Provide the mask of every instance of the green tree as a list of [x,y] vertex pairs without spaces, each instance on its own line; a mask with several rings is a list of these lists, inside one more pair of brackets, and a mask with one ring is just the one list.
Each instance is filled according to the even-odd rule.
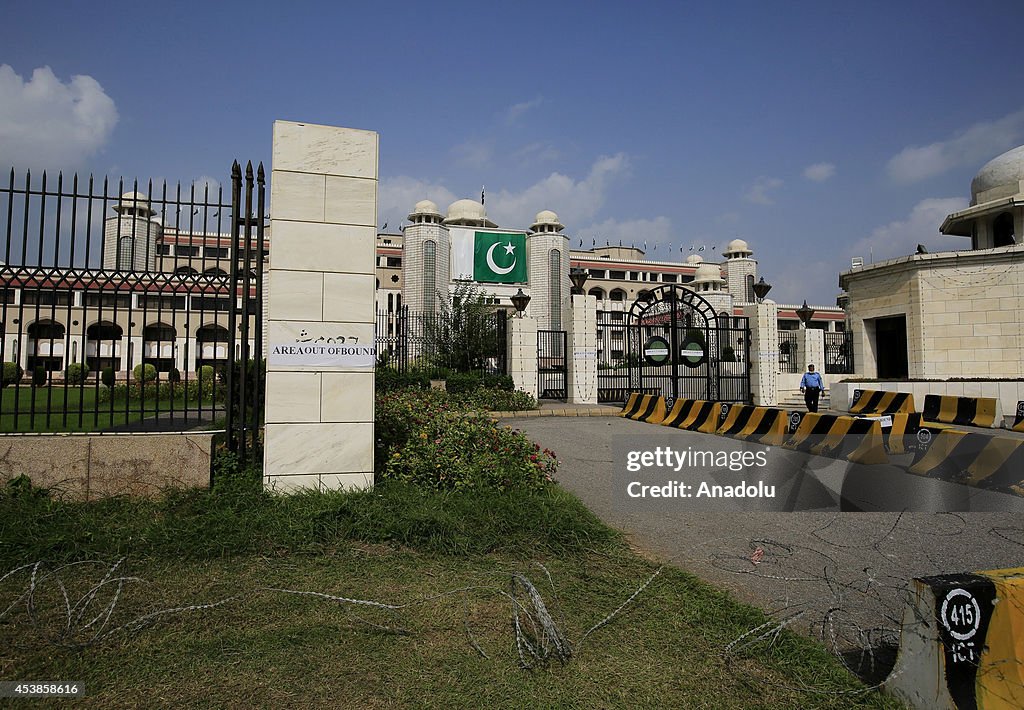
[[498,357],[497,319],[503,316],[493,305],[488,303],[484,292],[474,284],[460,281],[451,295],[451,301],[441,300],[436,314],[426,316],[425,331],[428,350],[433,356],[434,366],[445,367],[458,372],[469,372],[484,370],[489,359]]

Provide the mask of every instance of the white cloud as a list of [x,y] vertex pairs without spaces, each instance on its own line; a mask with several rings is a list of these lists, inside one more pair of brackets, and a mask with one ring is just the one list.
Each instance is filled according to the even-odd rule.
[[512,156],[519,164],[524,165],[552,162],[560,159],[561,155],[560,151],[553,145],[549,143],[539,142],[535,142],[524,146],[516,151]]
[[433,200],[443,215],[448,206],[458,198],[447,188],[440,184],[405,176],[380,179],[378,190],[378,217],[381,227],[386,221],[389,225],[389,230],[396,229],[412,210],[416,203],[425,199]]
[[804,169],[803,176],[808,179],[817,182],[822,182],[827,180],[833,176],[836,171],[836,167],[833,163],[825,162],[820,162],[808,166]]
[[928,198],[917,203],[907,217],[878,227],[871,234],[855,243],[849,251],[849,256],[863,256],[866,262],[870,257],[876,261],[915,253],[917,244],[923,244],[931,251],[947,251],[970,247],[970,241],[963,237],[954,237],[939,234],[938,229],[947,214],[964,209],[969,202],[963,197],[947,198]]
[[505,113],[506,122],[510,124],[514,123],[526,113],[531,110],[541,105],[544,101],[543,97],[539,96],[531,100],[515,104],[508,108]]
[[771,205],[775,203],[769,192],[776,190],[783,185],[783,181],[777,178],[762,176],[757,178],[752,186],[745,195],[746,200],[753,203],[763,205]]
[[494,152],[492,141],[471,138],[453,147],[452,152],[456,161],[464,166],[472,168],[485,168],[490,162]]
[[908,146],[889,160],[886,168],[890,177],[900,183],[918,182],[941,174],[960,166],[978,166],[999,154],[1019,144],[1024,136],[1024,110],[1020,110],[996,120],[977,122],[953,138],[923,146]]
[[530,224],[538,211],[545,209],[555,210],[570,233],[579,225],[592,218],[605,204],[609,187],[613,180],[629,172],[629,159],[623,152],[612,156],[602,156],[593,163],[587,176],[579,181],[556,171],[521,191],[500,190],[492,196],[489,192],[486,205],[489,216],[498,224],[512,226],[524,226]]
[[28,81],[24,81],[10,65],[0,65],[0,165],[24,168],[73,168],[98,151],[107,143],[118,120],[118,113],[114,102],[94,78],[76,74],[66,84],[57,78],[49,67],[36,68]]

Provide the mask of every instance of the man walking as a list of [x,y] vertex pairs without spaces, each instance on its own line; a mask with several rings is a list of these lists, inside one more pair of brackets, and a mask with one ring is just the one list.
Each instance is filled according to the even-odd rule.
[[800,386],[800,390],[804,395],[807,408],[809,412],[818,412],[818,407],[819,398],[824,389],[823,381],[819,373],[815,371],[815,365],[809,364],[801,380]]

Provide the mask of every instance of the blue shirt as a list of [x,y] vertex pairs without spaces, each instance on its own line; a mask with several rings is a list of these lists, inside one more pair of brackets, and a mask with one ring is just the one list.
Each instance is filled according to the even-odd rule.
[[818,372],[805,372],[800,384],[801,389],[808,387],[816,387],[820,389],[824,389],[822,378]]

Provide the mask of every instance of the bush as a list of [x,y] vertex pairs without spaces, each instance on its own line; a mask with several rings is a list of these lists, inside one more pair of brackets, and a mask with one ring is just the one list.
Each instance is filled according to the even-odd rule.
[[482,386],[482,377],[475,373],[467,373],[453,372],[448,375],[446,382],[446,391],[451,394],[456,394],[474,391]]
[[22,378],[24,373],[22,367],[18,364],[14,362],[3,362],[2,379],[2,387],[6,387],[11,384],[17,384]]
[[113,367],[106,367],[102,369],[101,376],[101,380],[104,385],[109,388],[113,387],[115,383],[115,371]]
[[47,383],[48,375],[46,368],[42,365],[37,365],[33,372],[32,383],[34,387],[42,387]]
[[454,401],[470,409],[489,411],[514,411],[531,410],[536,408],[537,403],[533,396],[523,391],[510,391],[502,389],[488,388],[479,388],[473,391],[461,393],[452,397]]
[[204,384],[212,384],[215,379],[215,372],[213,366],[209,365],[205,365],[200,367],[197,373],[197,379]]
[[400,480],[421,487],[445,490],[481,489],[544,489],[552,479],[557,463],[553,453],[539,448],[521,433],[499,425],[491,419],[468,412],[456,399],[438,390],[406,391],[378,396],[376,417],[377,455],[382,479]]
[[515,390],[514,381],[510,375],[492,374],[483,376],[482,385],[487,388],[502,390],[510,392]]
[[87,372],[84,366],[80,363],[72,363],[67,368],[65,372],[65,380],[70,385],[81,385],[85,381]]
[[405,389],[428,389],[430,385],[430,377],[428,373],[421,371],[412,371],[402,372],[389,368],[383,368],[376,371],[375,387],[377,392],[390,392]]
[[140,363],[133,368],[133,377],[136,382],[150,382],[156,380],[157,376],[157,371],[155,366],[149,363]]
[[167,378],[168,382],[173,383],[177,383],[181,381],[181,376],[180,371],[176,368],[172,368],[167,374]]

